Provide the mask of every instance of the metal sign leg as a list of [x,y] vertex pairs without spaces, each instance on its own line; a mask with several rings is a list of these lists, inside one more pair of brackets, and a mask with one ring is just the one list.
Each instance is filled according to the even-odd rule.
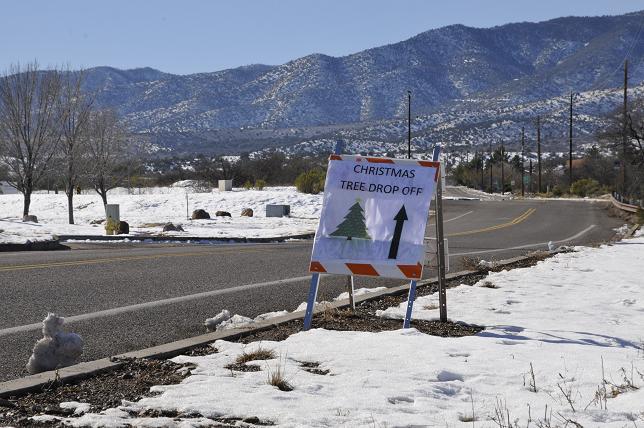
[[417,281],[413,280],[410,282],[410,286],[407,306],[406,315],[404,321],[403,328],[409,328],[412,315],[413,305],[415,299],[416,293]]
[[347,279],[347,290],[349,294],[349,300],[350,306],[352,311],[355,311],[355,307],[354,288],[354,277],[352,276],[348,276]]
[[304,326],[303,330],[306,331],[310,329],[312,321],[317,294],[319,282],[319,273],[313,273],[311,279],[310,288],[307,301],[307,308],[305,313]]

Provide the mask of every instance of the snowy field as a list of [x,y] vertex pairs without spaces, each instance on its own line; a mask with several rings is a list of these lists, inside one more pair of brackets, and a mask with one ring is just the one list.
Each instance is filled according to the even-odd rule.
[[[474,336],[453,339],[429,336],[412,329],[378,333],[329,331],[320,329],[295,334],[284,341],[243,344],[220,341],[213,344],[220,352],[200,357],[179,356],[173,360],[179,363],[192,363],[196,366],[182,384],[152,387],[157,395],[97,414],[90,413],[64,421],[77,426],[206,426],[209,417],[258,417],[284,427],[386,426],[487,427],[633,427],[644,426],[644,235],[602,248],[576,248],[576,252],[560,254],[531,267],[491,274],[473,286],[462,285],[447,292],[450,319],[485,326],[485,330]],[[239,355],[259,348],[275,350],[276,359],[253,362],[262,368],[257,372],[236,372],[223,368]],[[419,297],[414,307],[414,318],[435,319],[438,315],[436,296]],[[134,416],[146,409],[168,410],[199,417],[150,419]],[[267,377],[281,370],[294,389],[287,392],[267,384]],[[303,362],[319,363],[319,369],[330,371],[326,376],[303,371]],[[384,310],[380,316],[402,319],[405,305]],[[67,403],[62,406],[78,406],[80,413],[88,410],[79,403]]]
[[[131,235],[148,234],[170,236],[225,237],[279,237],[314,232],[317,226],[322,199],[322,195],[310,195],[297,192],[294,187],[271,187],[261,191],[237,189],[231,192],[208,191],[200,192],[193,188],[177,186],[134,190],[135,194],[127,194],[127,189],[117,188],[108,194],[108,203],[120,205],[120,218],[129,223]],[[74,196],[75,225],[67,225],[67,200],[64,193],[55,194],[38,193],[33,195],[30,213],[37,216],[39,223],[22,223],[22,195],[0,195],[0,243],[18,243],[48,239],[55,235],[105,235],[104,225],[89,223],[105,218],[102,201],[96,193],[90,193]],[[265,218],[266,204],[287,204],[291,206],[291,216],[287,218]],[[186,194],[188,198],[188,210],[190,215],[194,209],[204,209],[211,214],[211,220],[186,220]],[[184,232],[161,233],[163,225],[168,222],[183,226]],[[243,208],[252,208],[255,217],[240,217]],[[233,217],[215,217],[215,211],[229,211]]]

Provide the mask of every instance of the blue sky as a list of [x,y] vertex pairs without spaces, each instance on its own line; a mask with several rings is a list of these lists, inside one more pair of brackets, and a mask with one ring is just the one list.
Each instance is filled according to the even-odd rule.
[[539,21],[568,15],[613,15],[644,9],[644,0],[389,0],[200,0],[151,1],[133,0],[16,0],[1,2],[0,39],[0,70],[6,69],[9,64],[37,59],[42,66],[68,64],[73,68],[106,65],[122,68],[149,66],[163,71],[180,74],[212,71],[254,63],[279,64],[312,53],[321,53],[338,56],[385,44],[397,42],[427,30],[457,23],[478,27],[487,27],[520,21]]

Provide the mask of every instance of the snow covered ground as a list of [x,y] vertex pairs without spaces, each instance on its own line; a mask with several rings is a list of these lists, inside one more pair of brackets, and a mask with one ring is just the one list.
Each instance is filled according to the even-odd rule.
[[[127,189],[114,189],[108,196],[108,203],[120,204],[120,217],[129,223],[131,234],[151,233],[159,235],[165,222],[183,225],[185,233],[177,232],[165,233],[166,236],[233,237],[277,237],[314,232],[317,226],[322,199],[322,195],[310,195],[297,192],[294,187],[272,187],[261,191],[237,189],[231,192],[208,191],[200,192],[193,188],[176,186],[160,188],[145,189],[139,194],[127,194]],[[105,217],[102,201],[98,195],[90,193],[74,196],[75,225],[67,225],[67,200],[64,193],[54,194],[39,193],[33,195],[30,212],[38,217],[39,223],[22,223],[22,195],[0,195],[0,243],[18,243],[48,239],[55,235],[105,235],[104,225],[89,223]],[[291,206],[291,216],[287,218],[265,218],[266,204],[287,204]],[[186,194],[188,198],[188,210],[190,215],[194,209],[203,208],[210,213],[212,220],[186,220]],[[240,217],[243,208],[253,208],[254,217]],[[215,211],[229,211],[233,217],[215,217]]]
[[[66,420],[70,425],[117,426],[196,426],[207,423],[207,417],[258,417],[284,427],[309,426],[356,426],[521,427],[533,426],[636,427],[644,424],[644,235],[602,248],[576,248],[576,252],[559,254],[530,268],[492,273],[473,286],[462,285],[447,292],[450,319],[485,326],[485,330],[474,336],[459,338],[432,337],[411,329],[378,333],[329,331],[320,329],[295,334],[284,341],[244,344],[219,341],[213,344],[220,352],[198,357],[179,356],[173,361],[196,364],[190,375],[179,385],[157,386],[151,390],[160,394],[134,402],[125,402],[118,408]],[[276,359],[252,362],[262,368],[257,372],[234,372],[224,367],[241,354],[261,348],[274,350]],[[438,316],[435,296],[419,297],[414,307],[414,318],[433,319]],[[134,416],[146,409],[177,411],[190,417],[148,419]],[[268,377],[280,370],[294,390],[282,391],[267,383]],[[402,319],[405,304],[382,311],[381,316]],[[319,369],[330,371],[326,376],[305,371],[304,362],[319,363]]]

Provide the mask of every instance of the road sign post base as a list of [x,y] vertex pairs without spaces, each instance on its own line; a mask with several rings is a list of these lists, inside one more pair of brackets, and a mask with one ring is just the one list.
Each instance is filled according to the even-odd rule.
[[320,275],[317,273],[313,273],[311,279],[310,288],[307,300],[307,308],[305,314],[304,322],[304,326],[303,330],[306,331],[310,329],[312,322],[313,315],[315,306],[319,282]]
[[417,284],[417,281],[414,280],[410,281],[410,286],[407,305],[406,314],[404,321],[403,328],[409,328],[412,316],[413,306],[415,300]]

